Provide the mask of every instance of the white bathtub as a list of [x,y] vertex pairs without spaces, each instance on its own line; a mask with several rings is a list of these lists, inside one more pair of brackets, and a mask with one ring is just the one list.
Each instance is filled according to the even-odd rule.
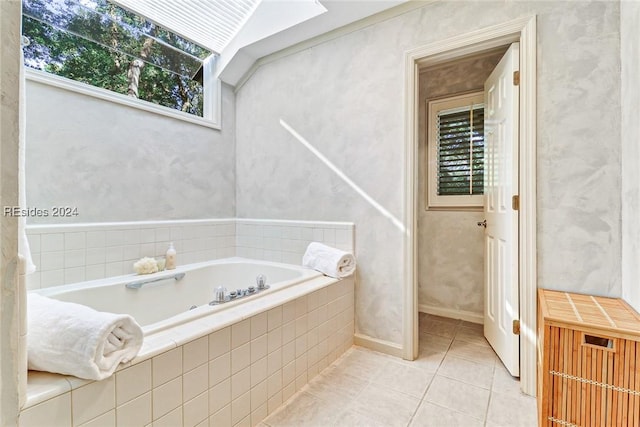
[[[181,266],[175,269],[148,275],[131,275],[55,287],[36,291],[41,294],[58,300],[82,304],[100,311],[131,314],[141,326],[146,336],[208,315],[235,307],[243,303],[268,296],[295,285],[322,276],[321,273],[300,266],[234,257]],[[244,298],[218,305],[208,305],[214,299],[215,289],[222,285],[229,291],[250,286],[256,284],[256,277],[261,274],[266,276],[269,289]],[[146,284],[138,289],[131,289],[124,286],[129,283],[157,279],[166,277],[166,279]],[[174,280],[173,276],[184,272],[184,277],[178,281]]]

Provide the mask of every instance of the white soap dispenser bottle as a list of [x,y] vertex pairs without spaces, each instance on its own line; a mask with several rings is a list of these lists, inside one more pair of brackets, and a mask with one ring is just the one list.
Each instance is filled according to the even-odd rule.
[[174,247],[173,242],[171,242],[169,247],[166,253],[165,262],[165,269],[168,270],[175,269],[176,267],[176,251]]

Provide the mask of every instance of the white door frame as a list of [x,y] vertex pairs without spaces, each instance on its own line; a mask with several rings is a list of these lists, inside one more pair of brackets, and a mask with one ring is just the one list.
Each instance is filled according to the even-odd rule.
[[432,43],[405,52],[405,139],[404,190],[406,230],[404,240],[405,265],[404,274],[405,280],[403,310],[403,359],[412,360],[417,357],[418,347],[417,235],[418,175],[418,88],[419,68],[451,60],[465,55],[520,41],[520,80],[519,185],[520,206],[519,219],[519,253],[518,258],[519,270],[521,338],[520,355],[521,388],[526,394],[536,395],[536,292],[537,288],[536,225],[536,16],[529,16]]

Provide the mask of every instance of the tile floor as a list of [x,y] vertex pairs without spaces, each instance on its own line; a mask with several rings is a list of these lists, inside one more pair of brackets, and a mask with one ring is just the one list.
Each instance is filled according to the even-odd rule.
[[411,362],[354,346],[302,389],[277,411],[263,421],[259,427],[323,427],[327,426],[348,427],[436,426],[440,427],[459,426],[469,427],[478,426],[496,427],[501,426],[536,426],[536,400],[519,392],[519,381],[510,376],[483,336],[480,325],[420,313],[420,351],[418,360]]

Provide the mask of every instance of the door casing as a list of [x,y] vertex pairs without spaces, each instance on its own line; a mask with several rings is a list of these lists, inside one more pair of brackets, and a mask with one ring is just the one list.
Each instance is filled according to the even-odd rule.
[[518,229],[520,237],[518,256],[519,272],[521,349],[520,356],[521,389],[524,393],[534,396],[536,392],[536,291],[537,287],[536,226],[536,16],[529,16],[482,29],[418,47],[405,53],[404,107],[405,133],[404,187],[405,214],[404,261],[403,336],[403,359],[412,360],[417,357],[418,347],[417,235],[418,141],[418,78],[419,68],[453,60],[460,57],[520,41],[520,59],[519,166],[520,176],[518,192],[520,204]]

